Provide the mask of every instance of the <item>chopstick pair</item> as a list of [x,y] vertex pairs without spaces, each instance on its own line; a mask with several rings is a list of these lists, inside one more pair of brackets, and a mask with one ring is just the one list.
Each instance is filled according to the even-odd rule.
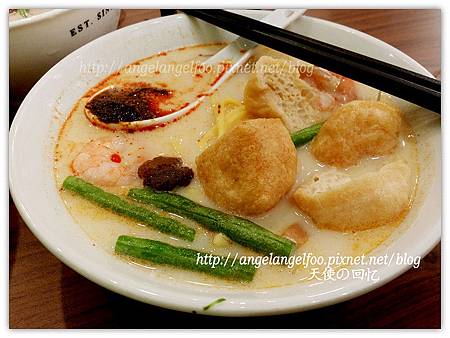
[[292,32],[275,27],[253,19],[226,11],[220,10],[182,9],[187,14],[193,16],[250,40],[334,72],[411,102],[440,114],[441,110],[441,85],[440,81],[394,65],[357,53]]

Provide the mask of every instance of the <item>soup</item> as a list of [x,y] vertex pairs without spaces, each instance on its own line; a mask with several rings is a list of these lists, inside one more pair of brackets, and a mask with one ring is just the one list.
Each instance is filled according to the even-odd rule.
[[[305,236],[304,242],[296,246],[292,256],[307,254],[317,257],[354,256],[367,255],[384,243],[396,232],[401,231],[401,224],[409,209],[404,211],[396,221],[357,231],[338,231],[317,226],[311,215],[298,207],[293,196],[301,185],[325,173],[334,172],[345,175],[351,180],[368,173],[375,173],[388,164],[401,160],[409,169],[411,173],[407,179],[408,191],[408,209],[412,202],[418,178],[417,148],[415,133],[404,119],[401,124],[394,150],[380,156],[364,156],[356,165],[340,168],[319,161],[311,151],[311,142],[295,149],[296,160],[295,181],[270,210],[251,215],[242,215],[218,204],[205,193],[205,183],[198,178],[197,163],[200,154],[224,137],[218,129],[224,128],[224,135],[231,133],[242,120],[252,120],[245,112],[245,89],[252,72],[239,72],[226,81],[214,94],[207,96],[201,104],[187,115],[165,125],[140,131],[112,130],[94,125],[85,116],[85,106],[93,94],[109,86],[130,90],[127,94],[136,95],[133,90],[141,88],[155,88],[171,94],[157,101],[157,108],[152,107],[154,116],[163,116],[179,109],[201,96],[221,74],[224,67],[205,71],[197,67],[200,63],[221,49],[225,44],[214,44],[193,46],[157,54],[129,65],[105,79],[85,94],[75,105],[61,129],[55,152],[55,175],[57,187],[61,187],[66,177],[76,175],[87,178],[102,176],[100,180],[90,182],[101,186],[103,190],[125,197],[130,188],[142,187],[142,180],[137,174],[137,168],[144,162],[160,156],[180,158],[185,167],[192,168],[194,175],[188,186],[179,186],[174,191],[178,194],[205,206],[231,214],[239,215],[281,236],[294,224],[300,228]],[[164,211],[157,207],[148,205],[144,207],[162,216],[177,220],[195,229],[195,239],[191,242],[163,233],[136,221],[117,215],[94,204],[71,192],[61,189],[61,196],[70,213],[97,246],[114,255],[117,238],[122,235],[156,240],[179,247],[189,248],[226,257],[255,257],[261,255],[250,248],[239,244],[186,217]],[[196,283],[231,288],[259,288],[275,287],[299,283],[311,283],[311,271],[317,264],[304,262],[290,266],[283,264],[268,264],[259,266],[251,281],[236,281],[129,257],[117,254],[118,259],[154,274],[184,283]],[[354,82],[355,97],[350,100],[378,101],[381,97],[379,91]],[[126,164],[132,173],[129,178],[125,172],[103,172],[102,161],[108,161],[111,152],[118,152],[110,156],[110,161]],[[252,65],[263,56],[289,59],[284,55],[264,47],[259,47],[248,65]],[[79,169],[76,159],[88,158],[87,168]],[[220,114],[238,117],[220,120]],[[243,115],[229,113],[244,110]],[[334,263],[335,268],[346,263]],[[336,107],[346,103],[344,98]]]

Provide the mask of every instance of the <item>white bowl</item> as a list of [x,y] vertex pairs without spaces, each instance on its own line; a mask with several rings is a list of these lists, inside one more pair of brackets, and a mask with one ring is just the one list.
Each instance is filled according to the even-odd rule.
[[[287,313],[315,308],[339,302],[360,295],[384,284],[407,270],[410,266],[398,265],[376,267],[380,279],[376,281],[344,280],[332,282],[321,282],[253,291],[221,289],[195,285],[189,285],[167,280],[127,264],[96,247],[68,213],[58,193],[52,172],[54,143],[59,129],[73,105],[84,92],[108,74],[127,64],[160,51],[193,44],[232,39],[233,35],[195,19],[181,14],[147,21],[115,31],[92,42],[72,53],[50,70],[32,89],[19,109],[10,131],[10,187],[13,198],[23,218],[31,230],[50,251],[66,264],[90,280],[118,293],[148,303],[182,311],[202,313],[202,307],[221,296],[227,300],[208,310],[207,315],[243,316]],[[377,254],[406,253],[412,256],[423,256],[435,246],[440,237],[441,212],[440,131],[439,119],[435,119],[431,132],[420,137],[421,159],[421,180],[414,210],[408,217],[411,224],[386,244],[377,249]],[[315,18],[303,17],[290,26],[291,30],[378,58],[425,74],[430,75],[422,66],[398,50],[372,37],[349,28]],[[106,66],[107,71],[100,75],[88,72],[79,72],[81,62]],[[245,11],[247,15],[259,18],[265,14],[261,12]]]
[[119,21],[120,9],[54,9],[29,17],[9,22],[9,43],[10,91],[15,95],[20,97],[25,95],[42,75],[66,55],[98,37],[116,29]]

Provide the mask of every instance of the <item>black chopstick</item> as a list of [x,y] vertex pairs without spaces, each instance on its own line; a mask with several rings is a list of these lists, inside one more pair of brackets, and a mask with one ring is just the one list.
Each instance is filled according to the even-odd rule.
[[[281,34],[285,34],[289,38],[290,35],[296,35],[298,39],[303,40],[305,44],[313,46],[334,55],[350,59],[359,62],[363,56],[365,65],[375,68],[382,67],[391,74],[398,76],[404,79],[410,80],[418,84],[440,91],[441,87],[440,81],[430,77],[384,62],[360,54],[329,44],[304,36],[283,30],[281,30]],[[213,11],[209,11],[205,14],[211,14],[218,18],[225,20],[229,20],[232,16],[234,20],[241,20],[247,18],[240,15],[220,10],[213,10]],[[261,23],[261,22],[251,19],[255,22]],[[191,10],[187,10],[188,13]],[[214,11],[215,13],[209,13]]]
[[441,113],[441,83],[437,80],[360,54],[282,29],[233,13],[221,10],[186,9],[182,11],[245,38],[324,68],[386,92],[436,112]]

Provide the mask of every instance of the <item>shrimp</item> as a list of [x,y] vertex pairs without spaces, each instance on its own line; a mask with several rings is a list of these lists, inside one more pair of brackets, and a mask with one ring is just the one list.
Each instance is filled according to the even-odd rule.
[[316,104],[317,109],[324,111],[331,110],[340,105],[357,99],[357,96],[354,81],[350,79],[318,67],[314,67],[313,73],[309,75],[305,74],[301,74],[301,78],[320,92]]
[[93,140],[83,145],[81,150],[72,161],[71,168],[74,174],[93,184],[103,186],[128,186],[138,182],[137,169],[139,164],[143,162],[142,158],[138,155],[140,148],[134,150],[131,142],[122,137],[117,137]]

